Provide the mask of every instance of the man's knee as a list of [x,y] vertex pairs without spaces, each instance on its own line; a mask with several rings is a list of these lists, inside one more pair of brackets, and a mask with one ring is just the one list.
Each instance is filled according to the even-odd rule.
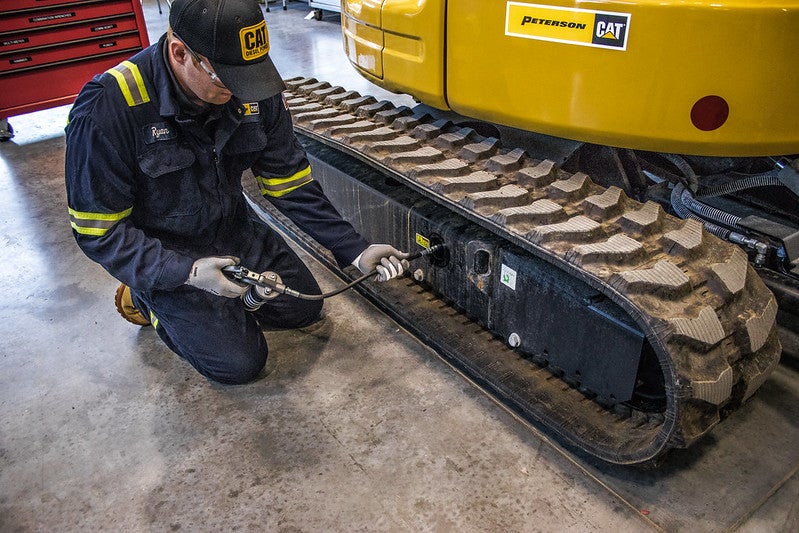
[[288,305],[284,302],[277,306],[265,306],[260,309],[257,315],[258,319],[262,326],[291,329],[307,326],[319,320],[323,305],[323,300],[312,300],[296,299]]
[[265,365],[267,357],[267,352],[265,349],[256,354],[238,354],[228,353],[224,354],[211,364],[209,364],[207,357],[202,364],[192,364],[200,373],[206,377],[216,382],[224,384],[246,384],[256,379],[260,374]]
[[323,300],[305,300],[303,309],[299,310],[293,317],[296,321],[295,325],[289,326],[295,328],[307,326],[319,320],[323,305]]

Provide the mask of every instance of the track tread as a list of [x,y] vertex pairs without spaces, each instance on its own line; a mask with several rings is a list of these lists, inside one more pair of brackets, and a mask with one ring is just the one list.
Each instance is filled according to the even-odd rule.
[[597,222],[584,216],[580,215],[571,218],[564,222],[542,225],[527,233],[526,237],[533,243],[538,244],[542,244],[554,241],[567,241],[574,243],[585,242],[594,239],[597,235],[601,235],[602,226]]
[[706,350],[710,349],[721,341],[726,335],[723,327],[714,309],[708,306],[704,306],[695,318],[678,317],[669,319],[673,327],[673,336],[677,338],[695,342]]
[[588,263],[603,262],[611,262],[615,264],[621,264],[634,262],[643,255],[644,251],[643,245],[639,242],[623,234],[611,235],[609,239],[603,242],[580,245],[577,245],[566,254],[566,259],[571,262],[577,265],[587,265]]
[[458,154],[458,157],[469,162],[475,162],[492,157],[499,150],[500,144],[500,140],[493,138],[488,138],[476,143],[467,144],[462,148]]
[[672,298],[686,295],[691,290],[690,279],[683,270],[669,260],[661,259],[651,268],[622,271],[614,274],[609,281],[610,285],[621,292],[633,294],[634,293],[657,294]]
[[517,233],[523,234],[540,225],[550,224],[562,221],[566,219],[567,215],[562,206],[548,199],[542,199],[534,201],[530,204],[521,206],[501,209],[491,217],[498,225],[507,227]]
[[494,190],[487,190],[468,194],[460,203],[465,207],[476,211],[487,216],[493,215],[496,211],[507,208],[514,207],[518,207],[527,204],[529,197],[527,189],[517,185],[509,184]]
[[483,171],[477,171],[465,176],[459,176],[441,179],[431,185],[431,189],[436,192],[443,194],[452,199],[459,202],[467,195],[486,191],[496,186],[498,180],[496,176],[490,173]]
[[554,182],[558,178],[557,166],[552,160],[544,160],[534,166],[522,168],[516,173],[515,178],[519,185],[524,186],[528,186],[534,188],[542,188]]

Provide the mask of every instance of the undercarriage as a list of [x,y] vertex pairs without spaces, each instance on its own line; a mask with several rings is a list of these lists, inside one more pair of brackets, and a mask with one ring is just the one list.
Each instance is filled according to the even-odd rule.
[[[489,125],[459,123],[420,111],[395,106],[312,79],[289,79],[287,97],[299,136],[311,158],[314,175],[343,214],[368,239],[414,252],[442,243],[446,249],[413,266],[413,276],[400,285],[368,289],[380,305],[445,355],[456,367],[500,399],[571,447],[613,463],[630,464],[654,461],[672,448],[691,446],[754,393],[777,364],[781,349],[776,326],[777,302],[750,264],[746,250],[710,234],[698,220],[674,218],[658,201],[633,199],[617,185],[604,186],[583,171],[569,169],[577,159],[540,158],[532,149],[510,146]],[[253,180],[248,197],[268,209]],[[301,234],[273,210],[274,220]],[[307,245],[325,256],[309,239]]]

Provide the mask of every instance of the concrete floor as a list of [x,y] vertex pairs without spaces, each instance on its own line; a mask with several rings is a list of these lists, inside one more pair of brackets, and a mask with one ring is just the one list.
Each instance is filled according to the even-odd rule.
[[[265,378],[247,386],[225,387],[207,381],[165,347],[150,328],[137,328],[119,318],[113,308],[115,281],[78,251],[69,228],[63,183],[63,130],[67,107],[11,118],[17,137],[0,145],[0,343],[0,531],[615,531],[795,531],[799,530],[799,486],[793,449],[768,480],[755,463],[738,482],[698,487],[676,480],[687,477],[685,467],[647,478],[648,491],[671,487],[644,509],[633,496],[629,478],[580,463],[483,394],[354,291],[326,301],[324,321],[306,329],[266,333],[271,350]],[[338,15],[328,13],[323,21],[304,20],[309,7],[293,1],[288,12],[274,6],[268,18],[274,60],[284,77],[309,75],[380,97],[389,96],[356,75],[341,51]],[[796,405],[796,370],[783,369],[771,387],[787,406]],[[756,409],[777,404],[756,399],[752,408],[719,434],[718,449],[735,440],[734,428],[763,418]],[[144,0],[151,41],[164,31],[167,14],[158,15],[155,0]],[[311,258],[306,259],[324,288],[338,287],[338,279]],[[789,449],[799,421],[785,408],[772,415],[786,423]],[[757,492],[746,492],[747,478],[762,479]],[[711,443],[700,452],[705,458],[720,455]]]

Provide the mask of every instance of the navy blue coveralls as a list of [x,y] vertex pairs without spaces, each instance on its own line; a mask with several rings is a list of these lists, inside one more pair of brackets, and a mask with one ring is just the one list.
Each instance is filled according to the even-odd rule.
[[307,268],[279,235],[255,215],[242,194],[241,175],[249,167],[260,185],[262,194],[289,218],[331,252],[340,265],[347,266],[370,244],[342,219],[312,176],[307,156],[293,134],[291,119],[281,94],[259,102],[231,101],[199,115],[189,114],[165,58],[165,38],[89,82],[75,100],[66,130],[66,183],[69,212],[75,240],[87,256],[104,267],[114,277],[130,287],[134,303],[151,321],[164,342],[205,376],[222,383],[243,383],[255,378],[266,362],[267,350],[262,327],[300,327],[317,320],[322,303],[281,296],[269,301],[256,313],[247,312],[240,299],[223,298],[184,284],[195,259],[210,256],[236,256],[251,271],[275,271],[285,284],[304,293],[319,293],[318,286]]

